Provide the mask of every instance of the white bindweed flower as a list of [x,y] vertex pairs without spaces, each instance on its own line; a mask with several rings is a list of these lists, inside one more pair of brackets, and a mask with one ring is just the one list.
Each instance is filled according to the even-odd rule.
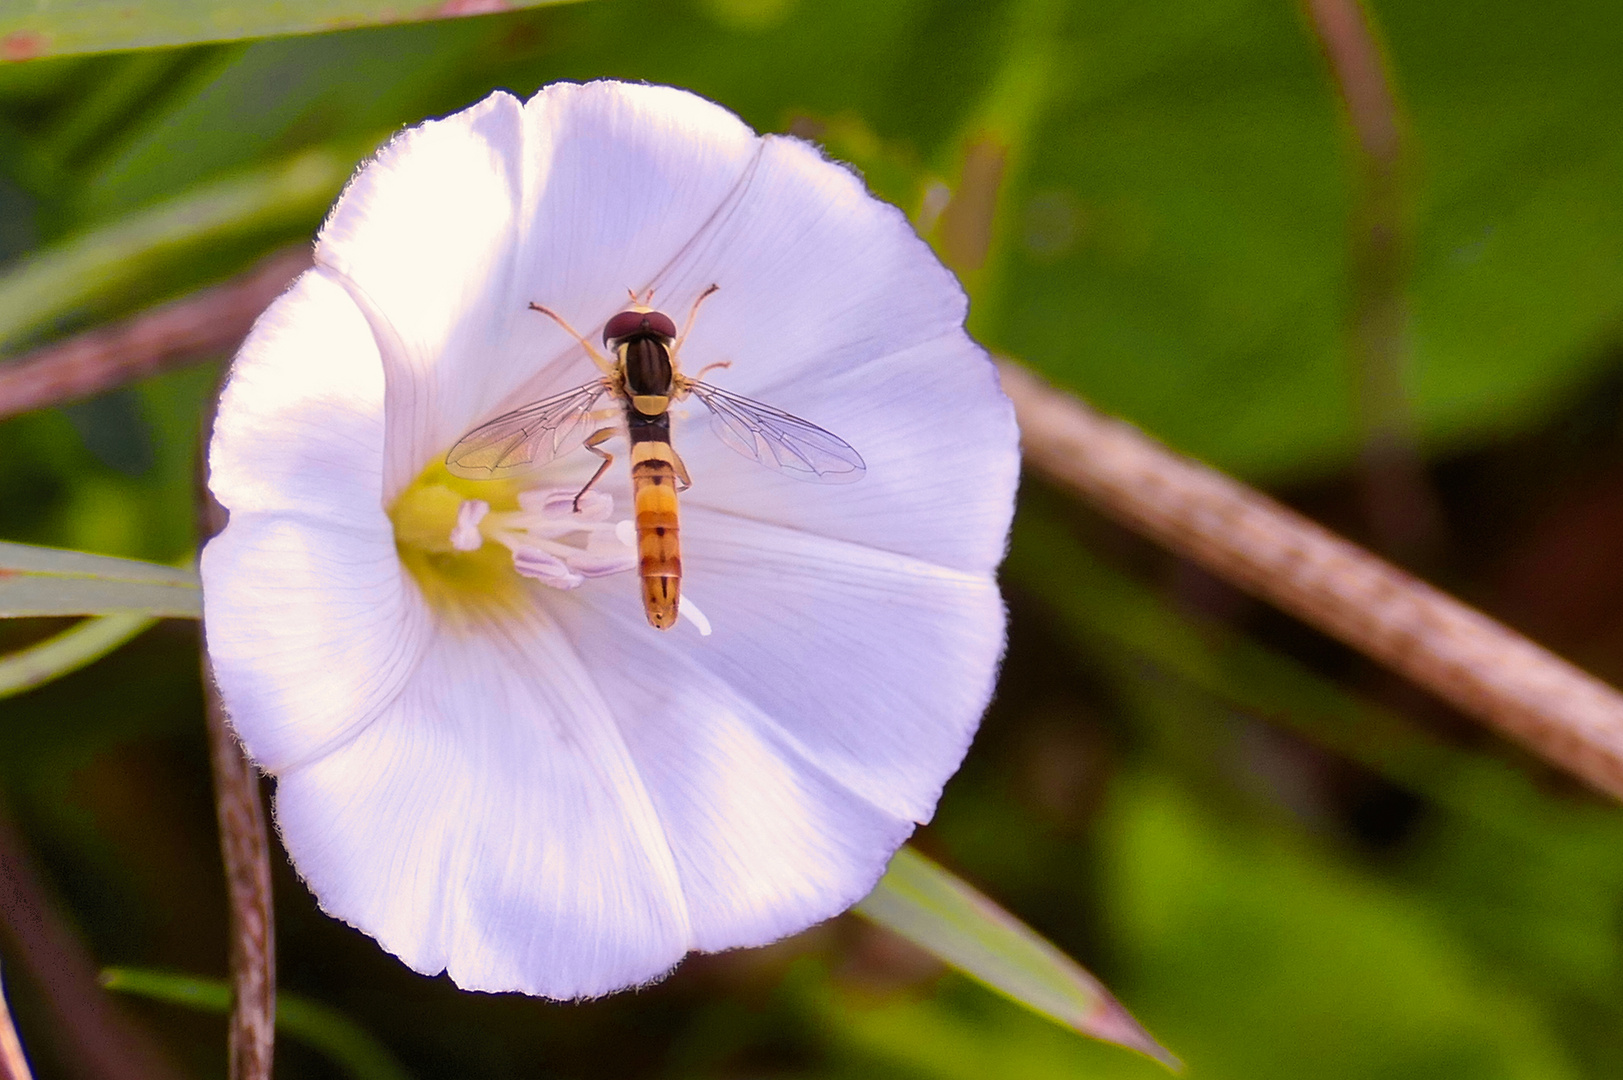
[[[1015,423],[987,356],[963,333],[964,295],[901,216],[806,142],[754,133],[724,109],[676,89],[602,82],[549,87],[525,104],[504,93],[398,136],[357,174],[321,231],[315,268],[264,313],[234,362],[210,449],[210,486],[231,517],[203,554],[207,646],[228,714],[255,761],[277,779],[275,815],[288,853],[326,911],[362,929],[419,972],[447,971],[460,986],[575,999],[651,981],[692,951],[763,944],[835,914],[865,895],[960,762],[991,691],[1005,627],[994,571],[1003,551],[1018,469]],[[589,381],[598,373],[582,344],[528,305],[540,302],[594,339],[635,291],[680,317],[715,283],[679,353],[689,369],[731,361],[708,381],[797,414],[848,440],[867,464],[860,483],[818,486],[760,466],[710,431],[695,400],[673,404],[673,439],[693,481],[680,498],[683,622],[656,631],[643,614],[626,444],[596,487],[572,503],[600,459],[575,449],[534,470],[484,482],[453,476],[443,462],[457,440],[498,414]]]

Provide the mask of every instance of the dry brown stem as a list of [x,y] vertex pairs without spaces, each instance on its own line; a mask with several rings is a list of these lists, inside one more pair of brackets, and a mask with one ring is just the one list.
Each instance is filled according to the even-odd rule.
[[1410,365],[1408,284],[1412,231],[1405,130],[1391,71],[1378,41],[1370,14],[1360,0],[1303,0],[1308,21],[1323,50],[1350,129],[1354,187],[1349,236],[1351,310],[1348,343],[1358,395],[1363,437],[1361,494],[1369,529],[1385,553],[1423,562],[1441,546],[1446,532],[1442,512],[1426,475],[1405,386]]
[[235,348],[256,317],[311,261],[307,244],[273,254],[243,275],[114,324],[71,337],[0,366],[0,420],[35,409],[85,398],[138,379],[212,357]]
[[[273,1060],[276,986],[274,924],[269,838],[257,772],[229,724],[206,651],[202,659],[206,720],[221,847],[228,894],[230,930],[229,963],[233,995],[228,1040],[228,1080],[270,1080]],[[209,538],[223,529],[228,516],[200,478],[200,534]],[[205,441],[213,421],[212,411],[204,425]]]
[[1359,0],[1304,0],[1310,23],[1324,50],[1362,154],[1390,168],[1397,168],[1402,154],[1399,112],[1383,56]]
[[1014,364],[1002,363],[1003,386],[1016,405],[1027,465],[1090,499],[1117,520],[1397,671],[1603,792],[1623,799],[1623,695],[1499,623],[1221,473],[1173,453],[1125,422],[1104,416]]
[[275,992],[274,933],[268,836],[256,769],[245,755],[226,718],[205,657],[204,670],[208,733],[216,793],[216,804],[230,909],[230,972],[234,995],[228,1038],[230,1080],[266,1080],[270,1078],[274,1046]]

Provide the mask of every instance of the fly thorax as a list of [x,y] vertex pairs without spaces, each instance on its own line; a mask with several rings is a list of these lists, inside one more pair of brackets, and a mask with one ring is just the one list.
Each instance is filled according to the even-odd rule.
[[[639,336],[626,341],[621,347],[621,360],[627,392],[633,399],[634,405],[638,399],[668,399],[671,393],[674,376],[668,348],[663,340],[652,336]],[[639,405],[637,410],[649,413]]]

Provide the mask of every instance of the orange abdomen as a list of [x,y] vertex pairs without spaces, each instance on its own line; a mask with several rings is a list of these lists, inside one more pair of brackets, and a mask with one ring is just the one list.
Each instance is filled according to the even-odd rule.
[[636,446],[632,471],[635,520],[645,612],[651,625],[659,629],[668,629],[676,623],[679,609],[681,570],[676,475],[669,443],[643,442]]

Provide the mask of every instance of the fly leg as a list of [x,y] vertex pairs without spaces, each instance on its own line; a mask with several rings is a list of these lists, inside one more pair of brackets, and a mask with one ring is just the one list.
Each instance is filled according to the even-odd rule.
[[725,361],[713,362],[700,369],[697,375],[691,377],[677,373],[673,376],[673,398],[680,401],[685,400],[690,393],[694,384],[698,383],[703,375],[711,370],[731,368],[732,364],[731,360]]
[[692,487],[692,481],[684,463],[673,447],[670,448],[672,461],[680,486],[676,487],[677,492],[684,492]]
[[618,434],[618,429],[611,427],[600,429],[587,438],[583,444],[584,448],[601,458],[602,462],[596,471],[575,496],[572,504],[573,512],[580,513],[580,500],[599,480],[614,462],[614,455],[599,448],[601,444]]
[[726,369],[732,367],[732,360],[725,361],[713,362],[700,369],[698,373],[692,377],[693,381],[697,381],[702,378],[704,374],[712,370],[719,369]]
[[548,308],[530,301],[528,308],[548,316],[579,342],[596,365],[606,374],[612,376],[615,372],[615,366],[594,347],[589,340],[578,332],[566,320]]

